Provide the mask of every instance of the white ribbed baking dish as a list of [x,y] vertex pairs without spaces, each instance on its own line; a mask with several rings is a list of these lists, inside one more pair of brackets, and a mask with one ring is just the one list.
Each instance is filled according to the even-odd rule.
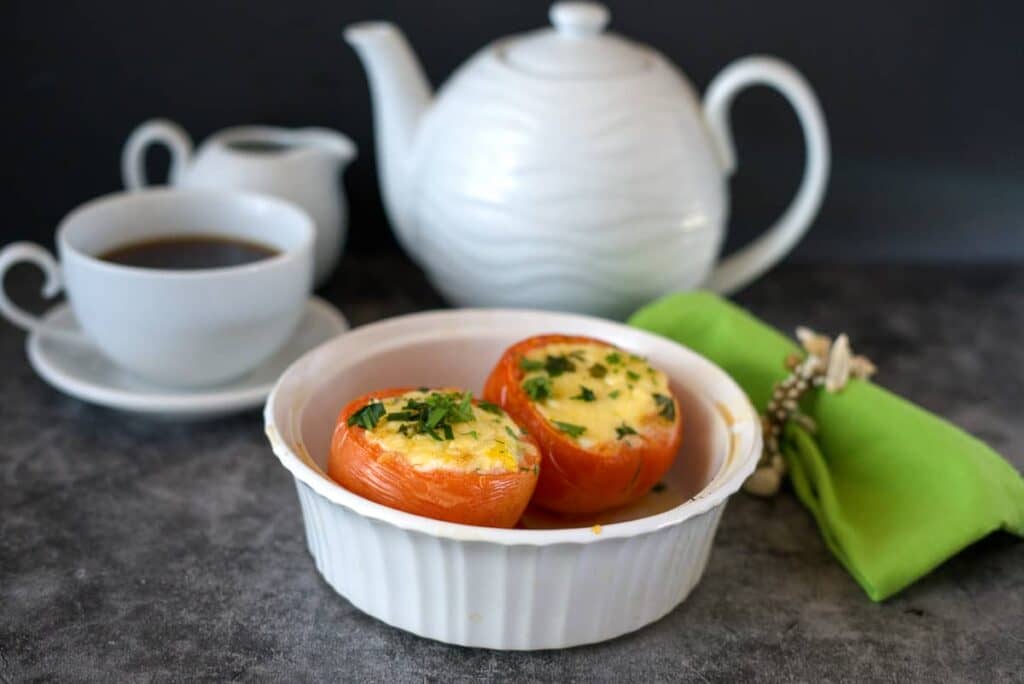
[[[403,630],[453,644],[500,649],[549,649],[596,642],[633,631],[665,615],[683,600],[702,576],[725,501],[753,470],[761,448],[760,422],[743,391],[721,370],[699,355],[665,339],[607,320],[569,314],[514,310],[458,310],[415,314],[368,325],[342,335],[305,355],[287,370],[268,399],[265,410],[266,431],[275,454],[295,478],[310,551],[324,580],[361,610]],[[348,400],[364,392],[391,386],[460,385],[477,391],[505,347],[526,336],[553,332],[595,336],[644,356],[668,375],[686,421],[682,451],[665,482],[667,488],[622,511],[555,529],[493,529],[440,522],[384,507],[345,490],[323,474],[336,413]],[[555,524],[540,514],[526,518],[531,528]]]

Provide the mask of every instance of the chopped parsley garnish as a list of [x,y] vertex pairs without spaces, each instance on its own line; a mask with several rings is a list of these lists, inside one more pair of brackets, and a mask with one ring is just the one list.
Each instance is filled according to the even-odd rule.
[[535,475],[539,474],[539,465],[536,464],[531,467],[520,466],[519,469],[520,472],[531,472]]
[[586,361],[586,356],[584,350],[575,350],[567,354],[571,357],[579,361]]
[[609,364],[613,365],[617,365],[622,363],[622,359],[621,355],[617,352],[613,352],[605,355],[605,361]]
[[474,420],[474,415],[472,407],[472,394],[468,391],[463,394],[458,405],[449,413],[448,420],[449,423],[462,422],[468,422]]
[[614,399],[619,397],[621,393],[621,391],[617,389],[609,393],[609,397]]
[[635,381],[639,380],[641,376],[637,373],[631,370],[627,370],[626,373],[628,379],[635,382]]
[[532,401],[540,401],[549,398],[552,393],[552,389],[549,378],[543,376],[534,376],[524,381],[522,385],[523,389]]
[[[387,422],[402,422],[398,429],[398,433],[407,437],[412,437],[418,434],[424,434],[437,441],[450,440],[454,439],[454,432],[451,426],[458,423],[469,422],[475,419],[472,407],[472,395],[469,391],[462,394],[453,392],[449,393],[433,392],[422,399],[409,398],[399,411],[387,413]],[[383,405],[379,403],[380,415],[383,415]]]
[[585,427],[569,423],[558,421],[552,421],[553,424],[562,432],[574,438],[578,437],[584,433],[586,429]]
[[501,416],[503,412],[501,408],[497,405],[491,402],[485,400],[481,400],[477,404],[478,408],[484,411],[491,413],[495,415]]
[[518,440],[518,436],[514,433],[510,427],[506,425],[505,428],[506,433],[514,440]]
[[634,354],[630,354],[630,359],[634,361],[637,361],[642,362],[646,361],[646,358],[642,356]]
[[597,363],[590,367],[589,372],[590,376],[596,379],[604,378],[607,374],[607,369],[603,364]]
[[570,372],[575,371],[576,367],[574,363],[565,355],[554,356],[548,355],[544,364],[544,370],[552,377],[557,377],[566,372]]
[[378,401],[372,401],[361,408],[350,416],[347,421],[347,426],[359,426],[369,430],[373,430],[381,418],[385,415],[386,411],[383,404]]
[[577,368],[568,355],[547,355],[545,361],[533,360],[522,357],[519,363],[520,368],[526,373],[544,370],[551,377],[557,377],[567,372],[572,372]]
[[630,426],[625,423],[624,423],[616,428],[617,439],[620,440],[624,439],[626,436],[638,434],[636,430]]
[[519,368],[525,372],[539,371],[544,369],[544,362],[535,360],[527,359],[525,356],[520,359]]
[[655,393],[653,397],[658,408],[658,414],[667,420],[674,421],[676,416],[675,403],[672,398],[661,394]]
[[469,431],[464,433],[460,433],[463,435],[467,435],[471,436],[474,440],[478,440],[479,439],[478,434],[475,430],[471,430]]
[[447,407],[439,406],[430,409],[426,423],[427,428],[433,428],[437,426],[443,418],[447,417]]
[[591,402],[595,401],[596,397],[595,393],[590,389],[585,386],[581,385],[580,388],[580,394],[569,398],[572,399],[587,402]]

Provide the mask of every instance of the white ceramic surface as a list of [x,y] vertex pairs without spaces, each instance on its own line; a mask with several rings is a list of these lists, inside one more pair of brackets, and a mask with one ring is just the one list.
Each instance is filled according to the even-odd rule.
[[[56,330],[22,310],[0,291],[0,311],[16,324],[34,333],[94,344],[109,360],[154,384],[173,387],[212,386],[236,378],[260,364],[281,347],[296,329],[312,286],[314,228],[308,216],[292,204],[267,196],[231,191],[156,189],[109,195],[84,204],[66,217],[56,232],[59,264],[48,251],[31,243],[15,243],[0,250],[0,279],[11,265],[24,260],[38,265],[46,274],[45,295],[52,298],[63,288],[82,331]],[[96,256],[116,247],[143,240],[188,235],[210,235],[251,240],[280,250],[277,255],[241,266],[184,271],[137,268],[103,261]]]
[[[128,138],[122,151],[122,175],[126,189],[136,190],[146,186],[145,153],[150,144],[158,143],[167,147],[171,156],[169,183],[192,188],[240,189],[277,196],[298,205],[310,215],[316,227],[315,256],[315,282],[319,285],[326,281],[337,265],[347,233],[347,203],[338,175],[356,156],[356,148],[350,139],[338,132],[322,128],[289,129],[264,126],[244,126],[225,129],[209,137],[193,155],[193,142],[181,127],[170,121],[157,119],[143,123]],[[253,144],[266,146],[262,151],[253,148]]]
[[[423,266],[433,283],[453,303],[470,306],[528,306],[620,317],[665,292],[704,285],[723,292],[736,290],[769,268],[794,246],[818,211],[830,165],[826,126],[814,93],[791,66],[770,57],[750,57],[731,64],[712,81],[702,104],[687,78],[655,50],[604,31],[609,11],[596,3],[557,3],[550,12],[554,27],[502,39],[479,51],[434,96],[402,32],[389,23],[354,24],[345,32],[367,69],[374,105],[380,180],[388,216],[404,248]],[[727,222],[727,178],[736,168],[727,115],[736,93],[751,85],[769,85],[790,100],[804,130],[807,152],[804,176],[795,198],[778,222],[755,242],[715,266]]]
[[[665,339],[609,321],[577,315],[515,310],[464,310],[410,315],[364,326],[324,344],[292,365],[277,384],[265,408],[266,431],[275,454],[295,478],[310,551],[324,580],[358,608],[396,627],[448,643],[498,649],[548,649],[601,641],[635,630],[667,614],[686,597],[702,575],[725,502],[753,470],[762,446],[759,420],[745,395],[724,372],[700,356]],[[504,348],[525,336],[550,332],[592,335],[643,355],[667,373],[687,424],[681,452],[665,481],[666,488],[623,510],[570,523],[531,511],[523,520],[530,529],[493,529],[447,523],[408,514],[371,502],[340,487],[324,475],[334,421],[341,407],[354,396],[378,388],[405,385],[462,385],[477,392]]]
[[[308,351],[347,330],[349,326],[343,315],[328,302],[313,296],[307,303],[297,328],[281,349],[257,367],[240,378],[212,388],[176,389],[157,386],[142,381],[111,363],[92,345],[69,341],[39,333],[31,333],[25,345],[32,368],[47,382],[60,391],[87,402],[119,410],[176,420],[206,419],[256,407],[265,401],[278,377],[296,359]],[[47,328],[74,331],[80,329],[69,306],[62,302],[46,313],[44,318]]]

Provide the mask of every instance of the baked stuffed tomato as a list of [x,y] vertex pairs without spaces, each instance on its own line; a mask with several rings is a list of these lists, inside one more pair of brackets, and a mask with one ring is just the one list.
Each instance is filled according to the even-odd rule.
[[472,400],[471,393],[449,388],[435,390],[399,388],[373,392],[353,400],[341,411],[333,434],[327,474],[350,491],[378,503],[410,513],[450,522],[493,527],[513,527],[530,500],[537,482],[540,458],[538,446],[501,408],[489,402]]
[[483,397],[503,407],[539,444],[542,454],[540,475],[533,500],[538,506],[561,513],[593,513],[632,502],[647,493],[669,469],[681,444],[683,423],[677,401],[668,388],[667,376],[639,357],[597,339],[559,335],[544,335],[526,339],[507,349],[487,380]]

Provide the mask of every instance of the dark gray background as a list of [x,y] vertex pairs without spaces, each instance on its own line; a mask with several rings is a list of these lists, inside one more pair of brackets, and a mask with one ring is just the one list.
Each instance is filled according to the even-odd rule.
[[[395,249],[377,194],[366,81],[354,55],[341,39],[341,30],[349,21],[389,17],[405,29],[436,86],[475,49],[495,38],[546,24],[547,0],[500,2],[381,0],[250,0],[246,2],[138,2],[131,0],[56,3],[7,0],[0,11],[6,99],[2,135],[9,219],[0,242],[24,238],[49,241],[60,217],[81,201],[119,188],[120,145],[136,124],[155,115],[174,118],[199,139],[222,127],[243,123],[333,126],[354,138],[362,153],[345,178],[352,207],[351,249],[360,253]],[[1013,260],[1024,258],[1024,54],[1021,37],[1024,3],[975,3],[950,0],[746,2],[723,0],[715,2],[611,2],[613,29],[657,47],[678,63],[701,91],[722,65],[753,52],[773,53],[796,64],[816,88],[830,123],[835,171],[822,215],[794,257],[803,260]],[[797,123],[781,98],[764,89],[741,96],[734,110],[740,161],[729,242],[732,246],[757,233],[780,212],[799,179],[803,153]]]

